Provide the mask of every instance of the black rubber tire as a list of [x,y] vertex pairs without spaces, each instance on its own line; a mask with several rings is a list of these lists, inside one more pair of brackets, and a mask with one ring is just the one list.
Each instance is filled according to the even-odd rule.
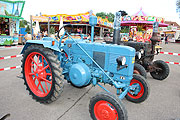
[[116,110],[118,114],[118,120],[126,120],[128,119],[127,112],[124,106],[119,98],[116,97],[118,96],[115,96],[112,94],[106,92],[102,92],[95,95],[95,96],[91,98],[89,106],[89,109],[90,115],[93,120],[97,120],[97,119],[94,112],[94,107],[97,102],[103,100],[103,101],[107,101],[107,102],[111,103]]
[[[148,98],[150,90],[149,84],[148,83],[146,79],[140,75],[136,74],[134,74],[133,77],[134,78],[130,81],[133,82],[131,81],[136,80],[140,82],[142,84],[144,91],[142,94],[142,96],[138,97],[137,95],[137,98],[133,98],[127,94],[126,96],[125,96],[127,100],[135,103],[140,103],[144,101]],[[134,97],[136,97],[135,95]]]
[[153,62],[153,66],[154,64],[155,66],[160,68],[163,70],[150,72],[151,76],[155,79],[159,80],[163,80],[167,78],[169,74],[170,70],[168,64],[161,60],[157,60]]
[[147,78],[147,73],[144,67],[141,65],[137,63],[134,64],[134,74],[137,74],[135,71],[136,69],[138,72],[138,74],[139,74],[145,78]]
[[[50,49],[44,47],[40,45],[31,45],[25,50],[23,54],[22,65],[22,70],[24,82],[25,86],[26,84],[26,89],[28,90],[30,95],[32,95],[32,98],[36,100],[38,102],[43,103],[45,104],[50,103],[58,99],[58,98],[61,94],[63,92],[64,82],[64,76],[62,74],[62,68],[60,68],[60,61],[58,60],[58,56],[54,54],[54,51]],[[45,57],[49,64],[52,74],[52,86],[50,91],[47,96],[43,97],[36,96],[31,90],[27,83],[25,73],[24,71],[25,67],[25,62],[28,55],[33,52],[37,52],[41,54]]]

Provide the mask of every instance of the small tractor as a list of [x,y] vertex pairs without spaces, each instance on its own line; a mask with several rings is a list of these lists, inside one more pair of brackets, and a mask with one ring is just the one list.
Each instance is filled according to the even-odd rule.
[[111,43],[121,45],[129,46],[135,48],[136,52],[134,68],[134,74],[139,74],[146,78],[147,76],[147,72],[150,72],[151,76],[155,79],[159,80],[163,80],[167,78],[169,74],[169,66],[164,61],[160,60],[152,61],[154,60],[154,56],[159,54],[161,49],[161,47],[158,47],[157,44],[161,41],[160,39],[160,35],[158,31],[158,27],[159,23],[158,22],[154,22],[153,27],[153,33],[151,39],[150,37],[151,42],[149,43],[145,42],[138,42],[130,41],[126,42],[124,41],[120,41],[120,25],[116,27],[119,27],[119,29],[115,31],[114,32],[113,42],[108,42],[108,41],[105,43]]
[[[127,120],[127,112],[121,101],[125,96],[128,101],[136,103],[140,103],[144,101],[148,98],[149,92],[149,87],[144,77],[135,74],[133,75],[134,64],[135,60],[135,49],[129,46],[111,45],[103,43],[93,43],[94,27],[97,23],[97,17],[90,14],[89,23],[91,26],[91,41],[87,40],[77,39],[73,39],[67,29],[64,33],[60,38],[59,33],[64,26],[59,29],[58,35],[60,39],[59,41],[55,39],[47,37],[42,40],[28,40],[25,45],[21,53],[23,54],[22,65],[22,70],[24,82],[26,87],[33,99],[34,99],[38,102],[46,104],[55,101],[60,96],[63,91],[64,80],[66,80],[74,86],[80,88],[85,87],[91,84],[94,86],[98,85],[106,91],[99,93],[90,99],[89,110],[92,119],[97,120]],[[101,83],[108,84],[114,86],[117,90],[117,96],[110,93]],[[68,38],[63,43],[62,40],[67,34]]]

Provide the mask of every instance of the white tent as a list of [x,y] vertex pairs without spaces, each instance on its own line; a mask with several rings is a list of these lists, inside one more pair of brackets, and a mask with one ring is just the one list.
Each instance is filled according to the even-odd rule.
[[40,32],[40,30],[39,21],[36,21],[36,25],[34,30],[34,34],[36,34],[37,36],[38,32]]
[[[60,21],[59,30],[63,25],[63,18],[61,16]],[[64,34],[64,28],[62,28],[59,34],[60,34],[60,36]]]

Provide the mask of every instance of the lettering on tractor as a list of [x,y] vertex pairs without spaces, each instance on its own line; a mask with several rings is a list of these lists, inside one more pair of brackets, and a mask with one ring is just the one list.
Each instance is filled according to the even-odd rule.
[[[59,41],[55,39],[51,38],[43,38],[43,40],[31,40],[27,41],[22,51],[23,56],[22,63],[22,70],[23,76],[27,89],[32,97],[37,101],[41,103],[50,103],[54,101],[62,94],[63,88],[64,80],[66,80],[75,87],[80,88],[86,87],[91,84],[94,86],[98,85],[105,91],[97,94],[90,100],[89,109],[90,114],[92,119],[96,119],[127,120],[127,112],[121,101],[125,97],[130,101],[136,103],[140,103],[144,101],[148,98],[149,92],[149,87],[147,82],[143,76],[133,74],[134,66],[135,49],[131,47],[127,46],[113,45],[102,43],[93,43],[94,27],[97,23],[97,17],[91,15],[90,18],[89,23],[91,26],[91,41],[82,39],[73,39],[70,32],[65,29],[64,33],[60,38],[59,34],[60,30],[64,27],[68,27],[69,26],[64,26],[59,30],[58,35],[60,39]],[[117,91],[117,95],[114,95],[107,90],[101,83],[112,85]],[[68,38],[62,43],[63,38],[68,36]]]

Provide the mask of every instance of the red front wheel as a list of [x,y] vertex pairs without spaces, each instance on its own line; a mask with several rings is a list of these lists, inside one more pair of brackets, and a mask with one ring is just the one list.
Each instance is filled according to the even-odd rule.
[[90,114],[93,120],[127,120],[127,112],[119,98],[116,97],[109,93],[107,93],[101,92],[103,93],[99,93],[90,100],[89,109]]
[[59,67],[61,65],[60,64],[57,59],[57,57],[52,50],[44,48],[41,46],[36,45],[32,45],[26,49],[23,55],[22,66],[22,70],[23,76],[27,89],[33,97],[33,98],[42,103],[49,103],[57,99],[63,89],[63,76],[61,75],[62,71]]
[[140,103],[144,101],[148,98],[149,94],[149,86],[147,82],[144,77],[141,76],[137,74],[135,74],[134,73],[133,78],[130,83],[130,87],[131,86],[129,91],[126,96],[126,99],[132,102],[136,103]]

